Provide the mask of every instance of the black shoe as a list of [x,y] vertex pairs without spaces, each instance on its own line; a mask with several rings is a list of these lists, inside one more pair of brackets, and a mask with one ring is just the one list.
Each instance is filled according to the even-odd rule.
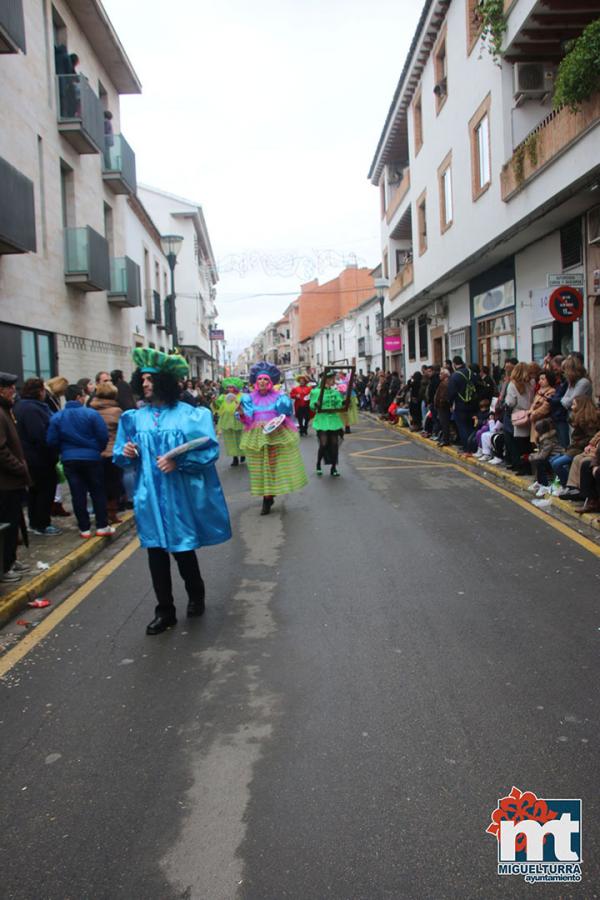
[[245,463],[246,459],[245,455],[240,457],[240,462],[243,463]]
[[146,635],[155,635],[163,632],[172,627],[177,623],[177,618],[173,615],[157,614],[150,624],[146,627]]
[[189,600],[186,613],[188,618],[193,617],[199,617],[203,615],[205,611],[205,603],[204,598],[200,600]]
[[262,507],[260,515],[262,516],[270,514],[271,508],[274,502],[274,498],[268,498],[264,497]]
[[239,464],[239,460],[237,456],[234,456],[231,465],[233,467],[237,467]]
[[350,434],[351,432],[350,426],[345,426],[344,434]]

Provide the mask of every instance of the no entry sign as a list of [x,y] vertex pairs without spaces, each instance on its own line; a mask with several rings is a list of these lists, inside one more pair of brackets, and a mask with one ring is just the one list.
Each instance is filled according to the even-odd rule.
[[550,296],[548,304],[550,312],[554,319],[562,323],[570,323],[580,319],[583,314],[584,306],[583,295],[578,289],[568,285],[564,285],[555,289]]

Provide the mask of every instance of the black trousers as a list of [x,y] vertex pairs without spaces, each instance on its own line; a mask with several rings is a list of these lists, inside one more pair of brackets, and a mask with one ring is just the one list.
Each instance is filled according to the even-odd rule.
[[[148,560],[153,586],[157,601],[156,614],[171,616],[175,616],[175,607],[173,598],[169,552],[160,548],[148,548]],[[205,597],[205,586],[200,571],[196,554],[194,550],[173,553],[181,576],[184,582],[189,601],[202,601]]]
[[3,574],[11,569],[16,559],[19,526],[21,519],[21,504],[22,490],[14,490],[0,491],[0,523],[10,525],[3,532],[3,558],[2,562]]
[[309,422],[310,407],[306,406],[304,407],[299,407],[297,417],[299,428],[301,434],[307,434],[307,430]]
[[438,418],[442,440],[442,444],[449,444],[450,436],[450,410],[446,409],[438,408],[436,412]]
[[338,465],[340,431],[317,431],[319,443],[317,462],[317,467],[321,467],[321,462],[324,461],[326,465],[331,465],[333,469]]
[[595,466],[594,460],[591,459],[583,461],[580,471],[580,493],[587,499],[600,499],[600,471],[593,475],[592,470]]
[[108,523],[105,487],[104,482],[104,470],[101,460],[65,460],[63,464],[65,473],[71,492],[73,507],[80,531],[86,531],[90,529],[90,519],[87,509],[87,497],[88,491],[92,501],[96,522],[96,528],[105,528]]
[[29,471],[33,482],[28,491],[28,512],[29,524],[32,529],[42,530],[51,524],[51,510],[54,499],[57,484],[56,465],[52,464],[44,467],[29,466]]

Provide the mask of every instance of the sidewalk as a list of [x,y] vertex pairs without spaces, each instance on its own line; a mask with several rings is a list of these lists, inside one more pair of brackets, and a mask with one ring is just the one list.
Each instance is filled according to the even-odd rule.
[[[118,514],[122,521],[116,528],[115,536],[110,538],[81,539],[74,515],[67,517],[53,517],[52,524],[62,529],[62,533],[55,536],[40,536],[28,533],[29,547],[20,544],[17,551],[17,557],[20,562],[26,563],[31,567],[29,572],[24,573],[21,581],[15,584],[0,585],[0,626],[25,608],[29,602],[39,598],[44,598],[48,592],[70,574],[94,556],[104,550],[118,536],[131,529],[134,524],[133,513],[129,511]],[[70,497],[67,486],[63,485],[64,507],[71,511]]]
[[[534,480],[534,476],[519,476],[508,470],[502,465],[490,465],[477,459],[476,457],[459,452],[455,446],[441,447],[435,442],[417,432],[411,432],[409,428],[405,426],[396,425],[383,421],[375,413],[366,413],[388,428],[423,445],[432,451],[449,456],[458,463],[472,468],[494,477],[520,492],[524,492],[531,501],[535,496],[526,490]],[[585,525],[600,533],[600,518],[597,513],[592,513],[581,515],[574,511],[574,507],[582,504],[575,504],[548,494],[543,499],[549,501],[549,506],[536,508],[559,511],[573,520],[573,525]]]

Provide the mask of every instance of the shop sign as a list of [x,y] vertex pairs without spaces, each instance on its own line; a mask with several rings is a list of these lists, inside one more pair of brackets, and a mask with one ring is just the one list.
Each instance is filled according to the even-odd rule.
[[392,353],[397,353],[402,351],[402,338],[399,334],[395,336],[384,336],[384,349]]
[[564,285],[555,289],[550,296],[549,301],[549,310],[553,318],[559,322],[568,324],[577,320],[583,315],[584,303],[582,293],[576,288],[566,285]]
[[582,290],[584,289],[584,273],[573,273],[569,274],[547,274],[547,284],[548,288],[558,288],[564,286],[570,286]]
[[212,341],[224,341],[224,330],[216,329],[211,329],[209,332],[209,339]]
[[504,309],[514,306],[515,301],[514,288],[514,283],[512,280],[473,297],[473,314],[475,318],[487,316]]

